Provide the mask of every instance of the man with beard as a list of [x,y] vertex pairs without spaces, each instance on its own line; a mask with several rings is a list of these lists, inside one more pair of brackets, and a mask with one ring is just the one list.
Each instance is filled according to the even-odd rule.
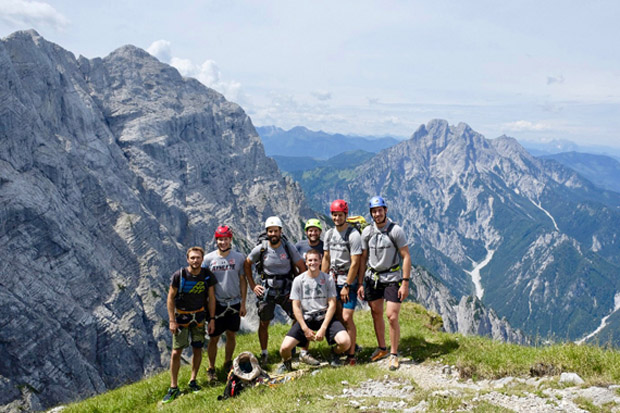
[[362,252],[361,238],[359,232],[346,222],[349,210],[347,202],[341,199],[331,202],[330,211],[335,227],[327,231],[325,236],[324,253],[322,264],[322,271],[333,276],[336,283],[338,295],[336,317],[342,320],[350,337],[352,345],[347,354],[347,364],[352,365],[356,364],[355,351],[357,332],[353,317],[358,297],[358,289],[361,285],[361,276],[358,281],[358,269]]
[[292,307],[289,296],[293,278],[298,274],[306,271],[306,267],[301,256],[293,244],[282,238],[282,222],[278,216],[271,216],[265,222],[266,233],[268,240],[263,241],[252,250],[245,261],[245,268],[246,274],[251,274],[251,264],[255,264],[262,283],[257,284],[251,275],[247,279],[250,287],[257,297],[258,314],[260,319],[258,333],[261,350],[260,362],[264,367],[268,361],[268,353],[267,349],[269,334],[268,330],[270,322],[273,318],[276,304],[280,306],[290,318],[294,319]]
[[169,319],[169,328],[173,336],[173,341],[170,365],[171,385],[162,403],[169,403],[181,394],[178,385],[178,374],[180,366],[180,361],[183,350],[191,344],[192,349],[191,376],[188,388],[193,392],[201,390],[195,381],[200,367],[205,336],[205,307],[209,310],[208,332],[213,333],[215,326],[214,316],[215,312],[215,299],[214,286],[216,282],[215,277],[211,271],[205,268],[201,268],[204,252],[201,247],[191,247],[186,254],[188,266],[180,269],[173,274],[167,299],[167,307]]
[[324,244],[320,237],[322,232],[322,226],[320,220],[314,218],[310,218],[306,223],[304,229],[307,239],[301,240],[295,244],[295,246],[302,256],[305,261],[305,254],[311,249],[314,249],[320,253],[322,258]]
[[232,249],[233,232],[228,226],[219,226],[214,233],[217,249],[206,255],[202,264],[202,268],[208,268],[216,276],[215,295],[216,302],[215,317],[215,327],[213,333],[209,334],[210,338],[208,348],[209,367],[207,371],[210,382],[216,381],[215,366],[217,354],[217,347],[221,334],[225,332],[226,336],[224,369],[227,374],[232,366],[232,358],[236,344],[236,334],[240,327],[241,317],[246,316],[246,300],[247,288],[245,268],[244,264],[246,257],[236,250]]
[[379,196],[374,196],[369,203],[370,213],[374,222],[362,231],[362,259],[359,274],[364,276],[364,288],[360,290],[360,298],[367,300],[370,306],[378,347],[372,355],[370,360],[375,361],[388,355],[385,339],[385,325],[383,317],[384,300],[387,301],[386,308],[386,314],[389,322],[390,348],[389,370],[396,370],[399,366],[398,351],[400,336],[399,313],[402,301],[406,299],[409,293],[409,284],[411,272],[411,260],[406,237],[402,228],[387,218],[387,206],[385,200]]

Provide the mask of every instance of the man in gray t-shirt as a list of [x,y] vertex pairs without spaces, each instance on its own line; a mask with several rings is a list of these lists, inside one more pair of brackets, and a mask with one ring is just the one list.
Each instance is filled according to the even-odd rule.
[[336,290],[334,281],[332,277],[320,271],[320,254],[315,250],[309,250],[306,256],[308,271],[304,272],[293,281],[290,297],[292,302],[296,322],[291,328],[284,339],[280,349],[283,362],[278,369],[279,374],[292,370],[291,362],[292,350],[297,345],[307,346],[309,341],[322,341],[325,337],[329,344],[336,344],[332,356],[332,366],[340,365],[340,354],[344,353],[351,345],[350,339],[343,325],[333,317],[335,312],[336,302]]
[[275,306],[279,305],[290,317],[295,318],[289,296],[292,280],[296,275],[305,271],[306,267],[301,256],[293,244],[282,238],[282,221],[277,216],[272,216],[265,221],[266,234],[268,238],[252,250],[245,261],[246,275],[251,273],[251,266],[255,263],[262,282],[258,285],[250,274],[246,280],[257,297],[258,314],[260,319],[258,331],[259,340],[261,347],[261,363],[264,367],[268,361],[268,355],[267,348],[269,335],[268,330],[270,322],[274,317]]
[[342,320],[352,341],[352,345],[347,354],[347,363],[351,365],[356,364],[355,353],[355,348],[357,332],[353,317],[358,297],[358,289],[362,285],[361,279],[357,274],[362,252],[361,238],[359,232],[352,226],[347,223],[348,212],[348,203],[343,200],[334,200],[329,207],[335,227],[327,231],[324,240],[324,255],[321,270],[332,275],[335,279],[338,291],[338,304],[335,317]]
[[202,267],[210,269],[217,279],[215,287],[216,308],[215,315],[215,329],[211,334],[207,350],[209,361],[209,366],[207,373],[210,381],[216,381],[215,366],[219,339],[224,332],[226,337],[224,369],[227,373],[232,366],[232,358],[236,344],[236,334],[239,330],[242,317],[246,315],[247,276],[252,273],[245,274],[245,256],[232,248],[233,233],[230,227],[224,225],[217,228],[214,235],[217,249],[204,256]]
[[399,366],[398,351],[400,336],[399,313],[401,304],[408,296],[411,271],[411,260],[408,246],[404,232],[401,227],[387,219],[387,206],[383,197],[377,196],[371,199],[369,205],[371,215],[374,223],[365,228],[362,234],[362,264],[359,271],[359,275],[364,275],[364,288],[360,290],[360,298],[365,298],[368,302],[371,310],[378,347],[372,355],[370,360],[375,361],[388,355],[385,339],[385,325],[383,317],[384,300],[387,301],[386,312],[389,322],[389,330],[391,346],[389,365],[390,370],[396,370]]

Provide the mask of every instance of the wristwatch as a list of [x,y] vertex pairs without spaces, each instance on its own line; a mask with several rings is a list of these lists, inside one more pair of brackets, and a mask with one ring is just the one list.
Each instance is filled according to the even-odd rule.
[[345,282],[342,287],[343,288],[349,288],[349,284],[346,282]]

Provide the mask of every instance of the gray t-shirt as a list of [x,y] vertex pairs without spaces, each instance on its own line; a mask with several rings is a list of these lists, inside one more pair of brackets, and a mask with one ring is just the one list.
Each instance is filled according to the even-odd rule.
[[332,277],[322,272],[315,278],[310,277],[307,271],[294,278],[290,295],[290,300],[299,300],[304,318],[310,314],[325,312],[328,307],[328,298],[336,297],[336,288],[335,283]]
[[[265,274],[271,276],[288,274],[291,270],[291,262],[284,247],[284,242],[287,242],[288,248],[292,256],[292,261],[295,263],[302,259],[300,254],[293,244],[281,238],[280,246],[275,249],[272,248],[269,242],[265,252],[263,265]],[[252,262],[257,263],[260,258],[261,245],[258,245],[253,248],[248,257]]]
[[[347,279],[347,273],[351,265],[351,255],[362,255],[362,246],[361,237],[358,231],[350,225],[348,228],[340,232],[336,228],[332,228],[327,231],[324,241],[324,250],[330,252],[330,268],[338,272],[339,274],[336,281],[338,285],[344,284]],[[349,246],[345,240],[344,237],[348,229],[350,232],[348,240]]]
[[245,256],[236,250],[231,250],[226,257],[221,257],[216,250],[207,254],[203,260],[202,267],[210,269],[215,275],[218,283],[215,286],[215,292],[216,300],[222,304],[228,303],[233,304],[237,304],[241,301],[240,278],[244,276],[244,266]]
[[322,257],[324,248],[324,244],[322,240],[319,240],[318,244],[315,246],[310,246],[309,241],[307,238],[296,243],[295,246],[296,248],[302,256],[305,263],[306,254],[309,250],[313,249],[317,251],[321,254],[321,258]]
[[[368,256],[367,267],[373,268],[377,272],[387,271],[393,266],[401,262],[401,258],[399,253],[399,249],[407,245],[406,237],[403,229],[395,223],[388,236],[387,230],[391,222],[391,219],[383,228],[378,229],[375,224],[370,225],[365,228],[362,233],[362,248],[368,251]],[[384,272],[379,275],[379,281],[384,283],[391,282],[400,281],[402,277],[402,269],[391,272]],[[372,272],[368,268],[366,272],[366,277],[372,276]],[[395,241],[396,245],[391,241],[390,236]]]

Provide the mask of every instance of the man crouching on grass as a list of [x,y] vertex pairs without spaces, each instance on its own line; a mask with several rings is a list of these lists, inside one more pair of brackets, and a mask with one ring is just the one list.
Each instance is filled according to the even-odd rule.
[[318,251],[311,249],[306,254],[306,263],[308,270],[296,277],[293,281],[290,296],[295,317],[297,321],[291,328],[285,337],[281,346],[280,352],[283,362],[276,372],[282,374],[288,371],[292,371],[291,359],[292,355],[292,349],[299,344],[306,346],[309,341],[321,341],[326,337],[328,343],[336,346],[332,351],[332,357],[331,366],[340,366],[340,355],[346,351],[351,345],[350,337],[341,322],[333,319],[336,308],[336,287],[333,277],[320,271],[321,257]]

